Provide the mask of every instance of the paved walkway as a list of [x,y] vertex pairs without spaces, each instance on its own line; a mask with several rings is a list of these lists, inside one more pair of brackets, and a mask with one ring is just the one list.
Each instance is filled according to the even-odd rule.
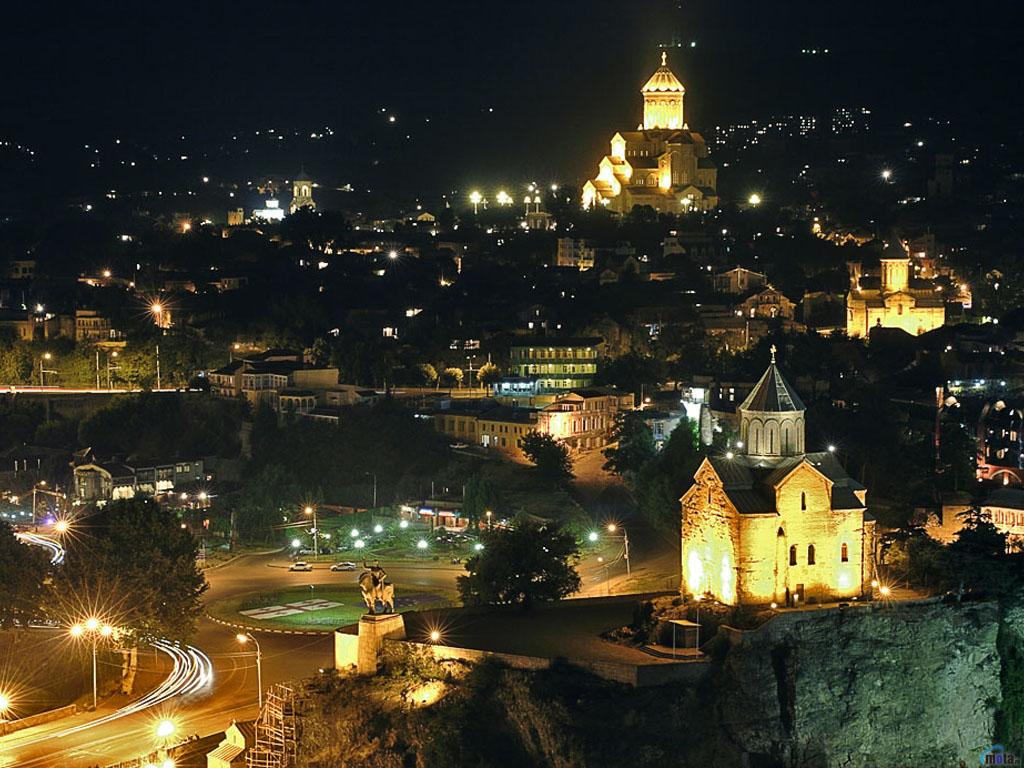
[[442,644],[467,648],[547,658],[569,657],[582,659],[643,665],[673,663],[672,658],[660,658],[634,648],[605,641],[600,636],[603,632],[629,624],[632,620],[634,608],[639,602],[638,596],[571,600],[537,607],[527,611],[520,608],[461,609],[413,612],[405,615],[407,636],[410,640],[427,640],[432,630],[440,630]]

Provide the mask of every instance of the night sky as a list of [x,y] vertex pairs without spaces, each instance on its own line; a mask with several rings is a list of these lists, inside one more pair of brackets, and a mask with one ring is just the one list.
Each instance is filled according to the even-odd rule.
[[[660,44],[678,42],[669,59],[688,89],[688,121],[697,129],[724,122],[828,108],[833,105],[868,106],[897,117],[926,114],[1009,125],[1019,118],[1019,37],[1022,27],[1011,2],[837,2],[718,0],[667,2],[662,0],[530,2],[202,2],[21,3],[6,10],[0,50],[5,77],[0,135],[46,147],[124,135],[136,141],[274,126],[306,130],[327,124],[339,132],[410,131],[434,159],[437,174],[460,180],[477,171],[514,167],[528,173],[577,176],[588,171],[614,128],[634,127],[641,112],[637,89],[657,64]],[[812,47],[831,51],[814,57],[799,52]]]

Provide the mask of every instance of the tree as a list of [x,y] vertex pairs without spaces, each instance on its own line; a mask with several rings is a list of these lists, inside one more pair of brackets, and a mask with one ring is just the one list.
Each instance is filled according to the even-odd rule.
[[69,539],[57,589],[67,620],[76,620],[86,613],[96,613],[139,639],[158,637],[185,642],[192,634],[202,610],[201,597],[208,586],[196,563],[197,543],[190,533],[181,527],[176,517],[150,500],[126,500],[113,502],[96,511],[83,524],[87,533]]
[[501,508],[502,500],[499,487],[488,477],[482,474],[474,474],[466,480],[463,508],[463,513],[473,527],[477,527],[480,520],[486,516],[487,511],[495,511]]
[[457,367],[449,367],[444,370],[443,379],[451,386],[457,386],[461,387],[462,382],[464,377],[464,373],[462,369]]
[[419,366],[419,370],[426,384],[429,385],[433,384],[438,381],[439,376],[435,367],[429,363],[424,363]]
[[679,499],[693,482],[693,477],[702,459],[695,422],[684,417],[672,432],[662,452],[642,467],[636,482],[638,508],[651,524],[664,530],[675,530],[680,524]]
[[485,386],[490,386],[501,377],[501,372],[497,365],[489,361],[480,366],[477,372],[477,380],[480,385]]
[[579,554],[575,536],[556,523],[539,523],[520,519],[512,528],[487,530],[482,537],[484,549],[466,563],[467,574],[457,579],[460,596],[466,605],[521,605],[528,609],[533,603],[559,600],[579,590],[581,583],[579,575],[570,561]]
[[667,365],[659,359],[634,352],[630,352],[607,361],[600,367],[600,378],[602,382],[613,385],[624,390],[639,394],[642,389],[654,390],[667,378]]
[[572,465],[567,448],[548,434],[535,431],[531,431],[522,438],[522,451],[535,466],[541,476],[548,480],[559,484],[567,482],[573,478]]
[[43,549],[21,543],[14,535],[13,529],[6,522],[0,521],[0,626],[6,628],[41,617],[44,594],[44,581],[47,575],[48,559]]
[[950,572],[956,579],[957,594],[962,594],[967,588],[998,593],[1010,588],[1009,560],[1006,554],[1007,546],[1007,535],[995,527],[989,514],[976,505],[958,515],[963,521],[963,526],[957,533],[955,541],[949,544]]
[[624,411],[617,413],[611,436],[613,445],[603,451],[606,461],[602,468],[624,477],[631,485],[645,464],[657,455],[657,451],[652,432],[644,420],[642,412]]

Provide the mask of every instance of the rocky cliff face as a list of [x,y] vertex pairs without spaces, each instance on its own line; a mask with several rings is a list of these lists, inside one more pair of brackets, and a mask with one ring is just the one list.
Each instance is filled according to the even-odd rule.
[[1001,613],[994,603],[922,605],[879,604],[842,610],[781,615],[754,632],[744,634],[728,651],[712,676],[719,743],[715,765],[747,764],[753,767],[805,768],[825,766],[877,767],[900,765],[954,766],[976,763],[981,752],[993,743],[997,713],[1001,702],[1001,663],[997,642]]

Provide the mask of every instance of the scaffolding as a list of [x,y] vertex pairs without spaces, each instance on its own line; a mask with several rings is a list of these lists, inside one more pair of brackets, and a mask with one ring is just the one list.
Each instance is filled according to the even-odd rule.
[[267,692],[265,701],[256,724],[255,745],[246,753],[246,768],[286,768],[295,764],[297,751],[296,712],[296,699],[294,689],[284,684],[274,684]]

